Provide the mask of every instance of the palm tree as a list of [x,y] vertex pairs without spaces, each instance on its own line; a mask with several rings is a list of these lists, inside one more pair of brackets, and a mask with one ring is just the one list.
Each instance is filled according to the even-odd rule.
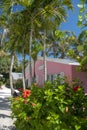
[[29,22],[29,26],[30,30],[29,28],[30,35],[29,50],[29,55],[30,57],[29,62],[30,66],[29,64],[30,70],[29,68],[30,72],[30,86],[32,83],[32,65],[31,58],[32,60],[31,54],[32,50],[31,52],[32,44],[33,39],[32,41],[33,35],[33,33],[35,29],[36,24],[38,28],[38,25],[40,25],[38,19],[39,18],[40,18],[44,10],[43,7],[44,9],[44,5],[46,1],[45,2],[41,1],[38,0],[38,1],[33,0],[35,1],[31,2],[31,4],[27,6],[29,7],[25,9],[24,12],[24,17],[26,14],[26,18],[29,14],[29,18],[28,16],[27,21]]
[[[29,71],[30,69],[30,86],[32,83],[32,61],[31,63],[32,55],[32,47],[33,39],[36,27],[40,29],[43,33],[44,41],[43,39],[44,51],[44,60],[45,62],[46,56],[45,51],[46,49],[47,33],[54,28],[56,28],[61,22],[65,20],[66,13],[64,7],[63,9],[63,5],[68,5],[69,8],[72,7],[70,1],[71,0],[67,0],[68,2],[69,3],[65,2],[65,0],[59,3],[58,2],[57,0],[49,0],[39,1],[41,0],[35,1],[36,0],[31,1],[27,1],[27,2],[23,0],[20,1],[20,0],[17,1],[15,0],[15,2],[25,7],[24,8],[20,13],[19,11],[17,16],[17,13],[13,13],[6,19],[6,23],[10,23],[6,25],[9,26],[10,38],[12,45],[14,44],[13,48],[10,43],[10,49],[14,52],[18,47],[17,42],[19,41],[15,41],[15,39],[17,40],[18,39],[16,33],[16,29],[21,27],[17,25],[19,24],[15,24],[16,20],[16,16],[18,18],[20,18],[21,15],[21,19],[19,23],[21,26],[25,34],[25,29],[27,33],[30,37],[29,38],[29,54],[30,58],[29,60],[30,66]],[[9,0],[6,0],[6,5],[6,9],[8,6],[9,4],[11,8],[11,6]],[[20,32],[22,31],[17,31],[22,35],[24,35]],[[45,64],[44,71],[46,67],[46,65]],[[8,12],[9,12],[8,8],[7,11]],[[3,2],[5,1],[3,0],[2,0]],[[17,26],[17,28],[14,27]],[[39,27],[41,27],[42,25],[42,28]],[[45,70],[44,72],[46,73]],[[46,76],[45,73],[44,75]],[[44,78],[46,81],[45,77]],[[18,36],[20,36],[19,34]],[[12,54],[14,54],[13,52]],[[10,12],[11,14],[11,11]]]
[[[1,15],[1,18],[2,18],[2,23],[1,23],[3,26],[4,27],[3,35],[2,34],[1,45],[3,45],[3,44],[5,45],[4,42],[5,42],[5,40],[8,33],[9,33],[9,29],[7,28],[8,22],[10,18],[12,13],[12,8],[13,8],[13,2],[10,3],[9,1],[5,1],[5,3],[4,2],[3,0],[2,3],[1,3],[2,5],[0,5],[1,7],[4,7],[4,8],[2,8],[3,14]],[[9,73],[10,76],[9,77],[10,77],[10,87],[11,87],[11,94],[13,94],[14,93],[14,89],[13,89],[13,83],[12,83],[12,69],[13,69],[13,63],[14,63],[14,51],[11,53],[11,65],[10,65],[10,72]],[[7,18],[6,13],[7,13],[7,16],[9,14],[9,16]],[[4,4],[7,4],[4,6]],[[9,12],[9,9],[10,9],[10,12]],[[9,7],[9,6],[11,6]],[[4,14],[4,15],[3,15]],[[4,16],[5,16],[5,17]]]
[[[15,51],[16,53],[18,49],[17,49],[19,45],[18,45],[17,41],[19,41],[18,37],[24,33],[25,32],[21,31],[21,26],[19,26],[20,24],[18,22],[20,17],[18,17],[20,13],[19,12],[15,13],[14,14],[12,10],[13,6],[13,2],[10,4],[9,0],[8,2],[7,0],[5,4],[10,6],[11,9],[10,10],[9,15],[7,19],[6,18],[3,20],[3,16],[2,18],[2,22],[3,21],[5,21],[4,24],[6,26],[8,27],[5,32],[6,32],[6,34],[4,33],[3,32],[2,41],[4,41],[4,39],[7,33],[8,30],[9,34],[9,39],[8,37],[9,41],[8,44],[6,46],[9,50],[10,53],[11,51],[11,60],[10,71],[9,75],[10,81],[11,92],[13,95],[14,92],[12,80],[12,73],[14,62],[14,57]],[[5,12],[6,14],[6,10],[8,13],[9,8],[8,10],[7,6],[4,6]],[[25,90],[24,78],[24,74],[23,76],[23,84]],[[23,70],[24,72],[24,68],[23,66]],[[6,22],[6,25],[5,24]],[[22,28],[23,30],[23,27]]]
[[22,74],[23,86],[24,91],[26,87],[25,82],[25,54],[26,56],[25,51],[26,53],[26,50],[28,55],[28,51],[27,47],[28,49],[27,43],[28,45],[28,41],[27,38],[28,40],[27,35],[27,27],[25,26],[20,26],[23,25],[24,21],[22,18],[21,14],[18,13],[14,15],[15,17],[13,19],[15,18],[16,23],[12,24],[15,26],[12,26],[10,30],[11,30],[12,34],[13,35],[14,35],[13,39],[17,39],[16,43],[15,41],[16,53],[20,54],[21,52],[22,56]]
[[51,1],[49,1],[45,3],[44,2],[44,7],[41,19],[42,21],[42,31],[44,35],[43,34],[43,38],[44,52],[43,50],[44,54],[43,53],[44,57],[43,59],[44,61],[43,65],[44,67],[43,72],[44,70],[44,83],[46,82],[47,78],[47,74],[46,59],[46,47],[47,31],[49,34],[49,31],[51,31],[57,28],[60,24],[60,23],[65,21],[66,20],[66,16],[67,16],[66,10],[64,6],[66,6],[72,9],[72,5],[70,1],[69,1],[65,3],[65,1],[58,1],[54,0],[54,1],[49,2]]
[[[50,44],[49,43],[48,48],[47,55],[49,56],[53,56],[54,58],[58,58],[56,57],[61,58],[68,58],[67,52],[69,52],[67,51],[71,49],[69,48],[74,48],[74,51],[76,47],[75,40],[76,39],[74,34],[72,34],[74,33],[67,30],[68,31],[63,31],[57,30],[52,32],[48,35],[48,42],[52,44]],[[60,32],[56,34],[56,31]]]

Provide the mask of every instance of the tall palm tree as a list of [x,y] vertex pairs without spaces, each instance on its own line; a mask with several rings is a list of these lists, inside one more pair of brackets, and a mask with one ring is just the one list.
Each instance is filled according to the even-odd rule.
[[[43,46],[44,44],[44,54],[46,49],[46,47],[45,49],[46,45],[46,41],[48,30],[50,31],[52,27],[52,30],[54,25],[55,29],[61,22],[62,21],[66,20],[64,19],[66,15],[65,10],[63,5],[70,5],[67,7],[72,7],[71,2],[70,4],[70,0],[67,0],[67,2],[64,0],[61,3],[61,0],[60,1],[54,0],[49,1],[51,0],[46,1],[48,0],[40,1],[41,0],[34,1],[36,0],[31,1],[17,0],[19,1],[15,0],[15,2],[23,6],[25,8],[20,12],[19,13],[21,16],[22,17],[20,22],[19,24],[25,28],[27,28],[27,31],[30,37],[29,38],[29,50],[30,60],[29,58],[30,62],[30,86],[32,83],[32,67],[31,69],[32,65],[31,60],[32,59],[31,55],[32,51],[32,46],[33,38],[36,26],[40,28],[41,24],[42,26],[41,31],[42,31],[44,35],[43,34],[44,39],[43,42],[44,40]],[[14,15],[15,17],[14,13],[12,14],[11,15],[8,20],[9,22],[10,23],[6,25],[11,25],[9,26],[11,33],[10,31],[10,35],[12,32],[12,37],[14,40],[13,35],[15,35],[16,31],[13,33],[12,31],[12,27],[13,27],[15,31],[14,23],[16,22]],[[9,0],[6,0],[7,5],[5,6],[7,6],[9,2],[10,4]],[[44,62],[46,58],[46,55],[44,55]],[[15,49],[17,49],[16,43],[15,45]],[[52,25],[53,26],[48,26],[48,25]],[[5,1],[3,0],[2,0],[3,2]],[[20,15],[16,16],[19,17],[19,16]],[[10,7],[12,6],[11,4]],[[45,70],[44,72],[46,73]],[[45,77],[44,79],[46,80]],[[19,32],[21,32],[20,30]],[[8,11],[9,13],[9,10]],[[26,24],[23,24],[24,23]]]
[[29,64],[30,68],[29,71],[30,69],[30,87],[32,83],[32,65],[31,58],[32,60],[31,54],[32,50],[31,52],[32,47],[32,43],[33,39],[32,41],[33,35],[33,33],[35,29],[36,24],[38,28],[38,25],[40,25],[38,19],[39,18],[40,18],[43,12],[43,6],[44,8],[43,4],[44,6],[43,2],[44,3],[43,1],[38,1],[40,0],[37,1],[33,0],[35,1],[31,1],[31,4],[27,6],[29,7],[25,9],[24,12],[24,17],[26,13],[26,18],[29,14],[29,18],[28,16],[27,20],[29,23],[29,29],[30,27],[29,31],[30,33],[29,32],[30,36],[29,40],[30,38],[29,47],[29,55],[30,57],[29,62],[30,66]]
[[53,0],[55,1],[46,1],[48,2],[44,3],[44,7],[41,19],[42,21],[42,31],[44,35],[43,34],[43,38],[44,52],[43,50],[44,54],[44,59],[43,57],[44,62],[43,67],[44,65],[44,70],[43,68],[44,74],[44,83],[46,82],[47,78],[47,74],[46,59],[46,46],[47,32],[51,31],[57,28],[61,23],[62,21],[63,23],[66,19],[67,14],[66,11],[65,6],[66,6],[72,9],[72,5],[70,0],[66,1],[68,2],[63,1],[59,1]]
[[[9,16],[8,17],[4,19],[5,22],[4,25],[9,28],[6,28],[6,30],[9,30],[9,39],[8,37],[9,41],[7,45],[6,45],[9,50],[10,53],[11,51],[11,61],[10,72],[9,76],[10,74],[9,78],[10,76],[10,81],[11,93],[13,94],[14,92],[12,80],[12,73],[14,62],[14,55],[16,51],[17,53],[17,51],[19,48],[19,43],[18,45],[19,39],[17,38],[21,38],[22,39],[22,43],[23,41],[22,35],[24,34],[25,35],[24,31],[23,33],[24,29],[22,25],[22,27],[18,25],[22,24],[17,22],[20,21],[20,17],[19,13],[20,14],[19,12],[15,13],[14,14],[12,9],[14,5],[13,6],[14,2],[15,1],[11,1],[11,4],[9,0],[5,1],[5,4],[3,0],[2,0],[3,2],[3,3],[4,7],[3,5],[5,12],[4,10],[4,14],[8,12],[9,12]],[[23,75],[23,84],[25,90],[24,75],[24,73]],[[3,41],[5,36],[7,35],[3,35],[2,40]],[[24,67],[21,68],[23,68],[23,72],[24,72]],[[8,8],[6,7],[11,6]],[[3,16],[2,19],[3,20]]]
[[18,13],[14,15],[15,17],[15,21],[17,22],[13,24],[15,25],[11,27],[11,32],[13,32],[14,38],[13,36],[14,40],[16,38],[17,39],[15,44],[16,50],[16,51],[19,55],[21,52],[22,56],[22,75],[23,85],[23,89],[27,88],[26,87],[25,82],[25,51],[28,51],[27,47],[28,49],[27,43],[28,45],[28,41],[27,38],[28,40],[27,35],[27,27],[26,26],[22,26],[24,22],[24,19],[23,21],[22,17],[20,13]]

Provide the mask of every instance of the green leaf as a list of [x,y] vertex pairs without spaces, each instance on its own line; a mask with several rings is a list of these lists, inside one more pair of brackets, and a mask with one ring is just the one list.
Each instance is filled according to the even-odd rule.
[[61,32],[60,30],[56,30],[55,32],[55,36],[59,36]]
[[81,8],[80,11],[80,13],[83,13],[85,10],[85,8]]
[[59,107],[60,110],[63,114],[65,111],[65,107],[61,104]]
[[79,52],[84,50],[84,49],[83,45],[79,45],[78,47],[77,45],[77,49]]
[[70,50],[66,53],[69,55],[73,55],[74,51],[73,53],[73,50]]
[[58,86],[58,87],[62,92],[64,90],[64,86],[60,85],[62,86]]
[[87,64],[87,56],[86,56],[82,59],[81,64],[82,65],[83,65]]
[[79,15],[78,18],[81,19],[82,19],[82,15]]
[[85,0],[81,0],[82,3],[85,3],[87,1]]
[[82,127],[80,125],[75,125],[75,130],[78,130]]
[[64,0],[63,3],[65,5],[69,8],[67,9],[73,9],[73,6],[70,0]]
[[78,21],[77,25],[80,27],[81,25],[82,27],[82,21]]
[[34,0],[18,0],[20,1],[20,5],[21,3],[22,5],[27,7],[31,5],[33,1]]
[[85,16],[84,16],[87,21],[87,13],[85,13]]

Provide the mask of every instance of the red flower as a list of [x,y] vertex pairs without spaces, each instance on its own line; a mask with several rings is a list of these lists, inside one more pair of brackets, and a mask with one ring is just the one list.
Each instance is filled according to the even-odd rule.
[[78,89],[81,87],[79,86],[77,86],[73,88],[74,93],[75,92],[79,90]]
[[23,95],[22,94],[23,98],[26,98],[30,96],[31,92],[30,90],[24,90]]

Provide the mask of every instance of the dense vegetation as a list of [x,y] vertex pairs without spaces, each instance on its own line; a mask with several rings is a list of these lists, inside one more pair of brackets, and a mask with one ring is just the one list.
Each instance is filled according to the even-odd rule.
[[15,118],[16,118],[15,124],[18,130],[24,129],[25,130],[67,130],[86,130],[87,128],[87,95],[84,95],[84,91],[82,86],[77,82],[73,83],[71,87],[66,80],[65,83],[61,84],[60,83],[61,79],[57,80],[52,84],[49,82],[47,82],[43,88],[39,88],[37,84],[37,87],[35,83],[34,87],[33,85],[31,90],[27,90],[23,91],[22,96],[16,98],[12,100],[12,117]]
[[[87,95],[84,94],[83,86],[77,82],[71,86],[69,84],[66,80],[60,85],[61,78],[59,81],[58,79],[52,84],[49,82],[46,83],[47,78],[46,65],[46,56],[50,56],[61,58],[71,58],[78,61],[81,65],[80,69],[87,71],[87,33],[86,29],[84,30],[87,26],[87,0],[80,0],[80,3],[78,5],[79,9],[79,13],[78,26],[83,27],[83,31],[78,35],[80,36],[75,36],[74,32],[70,32],[69,30],[61,31],[60,32],[59,27],[62,22],[66,22],[68,11],[69,9],[73,10],[72,0],[13,0],[15,1],[7,0],[0,0],[0,31],[1,29],[0,38],[1,43],[0,46],[0,73],[6,75],[9,73],[9,77],[11,90],[12,95],[14,92],[14,88],[12,80],[12,73],[15,68],[15,54],[22,55],[22,66],[23,84],[18,80],[17,85],[22,94],[21,96],[12,99],[12,118],[16,118],[15,123],[18,130],[45,130],[43,129],[50,130],[87,130]],[[44,64],[43,62],[44,70],[43,68],[44,74],[44,87],[40,89],[37,84],[33,82],[32,77],[32,68],[31,70],[32,60],[36,62],[38,54],[39,52],[43,58]],[[27,54],[29,57],[30,86],[30,90],[26,90],[25,77],[25,58]],[[7,56],[3,57],[3,51],[1,50],[5,50],[7,54],[10,54],[10,60]]]

